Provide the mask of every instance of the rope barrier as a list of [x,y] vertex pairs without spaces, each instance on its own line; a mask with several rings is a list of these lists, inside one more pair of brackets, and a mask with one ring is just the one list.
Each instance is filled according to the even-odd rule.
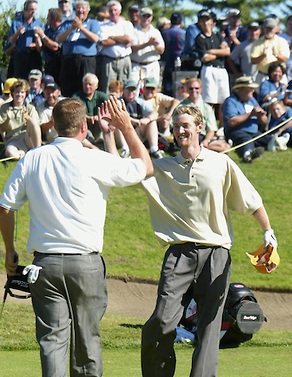
[[0,162],[3,162],[14,159],[15,161],[15,157],[8,157],[6,158],[0,159]]
[[279,128],[285,124],[292,120],[292,117],[289,118],[271,129],[270,129],[259,135],[249,140],[231,148],[227,150],[219,152],[222,153],[228,153],[235,150],[252,142],[259,139],[264,136]]

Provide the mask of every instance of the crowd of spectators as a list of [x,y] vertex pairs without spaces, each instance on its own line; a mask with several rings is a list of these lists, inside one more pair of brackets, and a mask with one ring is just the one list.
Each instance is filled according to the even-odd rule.
[[[165,17],[155,18],[152,8],[132,4],[124,15],[120,1],[112,0],[98,7],[95,17],[90,12],[90,1],[78,0],[73,4],[68,0],[56,0],[56,7],[49,9],[45,24],[36,17],[39,3],[35,0],[26,0],[21,12],[16,13],[7,36],[5,50],[10,59],[0,101],[0,129],[6,156],[18,159],[29,149],[51,141],[56,135],[51,119],[52,110],[56,103],[66,97],[77,97],[86,104],[89,133],[84,146],[91,148],[102,145],[103,137],[98,118],[98,108],[111,94],[124,99],[134,127],[141,138],[149,148],[150,155],[154,158],[162,158],[167,144],[159,140],[173,141],[171,117],[174,110],[180,103],[199,107],[203,114],[204,124],[200,140],[203,146],[218,151],[228,151],[232,145],[244,162],[251,162],[265,151],[283,150],[292,145],[292,125],[291,121],[292,89],[292,15],[286,18],[285,30],[281,30],[280,21],[274,14],[268,15],[262,22],[255,20],[246,25],[242,25],[240,9],[230,9],[224,18],[218,19],[215,11],[204,8],[197,13],[197,22],[185,27],[183,14],[174,11],[169,19]],[[116,141],[123,157],[129,157],[129,148],[117,130]],[[178,70],[187,72],[189,76],[178,80]]]

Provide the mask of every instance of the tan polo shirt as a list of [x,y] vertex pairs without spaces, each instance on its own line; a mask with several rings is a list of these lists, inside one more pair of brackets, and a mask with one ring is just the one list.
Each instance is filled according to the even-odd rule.
[[271,39],[266,39],[264,36],[254,42],[251,49],[251,58],[256,58],[260,56],[264,53],[264,49],[267,48],[267,55],[261,62],[257,64],[257,68],[261,73],[268,74],[268,68],[270,64],[277,61],[277,59],[274,54],[279,54],[287,57],[287,61],[290,56],[290,50],[287,41],[283,38],[276,35]]
[[176,157],[167,157],[154,161],[154,175],[144,180],[142,184],[148,196],[152,225],[156,236],[163,245],[167,245],[189,242],[194,242],[205,245],[215,245],[230,248],[233,241],[233,233],[228,211],[233,210],[242,214],[252,214],[263,205],[261,197],[236,164],[226,155],[203,148],[195,161],[187,160],[179,153]]

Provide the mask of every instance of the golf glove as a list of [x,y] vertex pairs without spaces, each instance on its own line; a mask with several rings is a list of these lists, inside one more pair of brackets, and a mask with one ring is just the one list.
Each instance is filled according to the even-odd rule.
[[31,265],[26,266],[23,270],[22,274],[24,275],[28,274],[27,282],[30,284],[32,284],[36,282],[38,278],[39,274],[39,270],[43,268],[42,267],[31,264]]
[[277,247],[278,244],[277,241],[276,237],[275,237],[273,229],[269,229],[264,232],[264,244],[265,250],[267,246],[270,245],[273,247]]

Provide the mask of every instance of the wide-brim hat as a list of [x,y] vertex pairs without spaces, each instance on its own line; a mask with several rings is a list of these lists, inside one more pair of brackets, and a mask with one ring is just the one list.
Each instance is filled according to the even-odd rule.
[[257,269],[257,271],[263,274],[268,274],[275,270],[278,266],[280,263],[280,259],[279,255],[277,251],[277,248],[270,245],[268,245],[266,250],[265,251],[264,244],[262,244],[256,251],[252,252],[247,252],[246,254],[250,259],[251,264]]
[[3,93],[5,94],[9,94],[10,92],[11,87],[17,80],[17,78],[8,78],[4,83]]
[[259,85],[252,80],[252,77],[248,76],[243,76],[236,79],[235,84],[232,88],[232,92],[233,91],[239,88],[245,87],[254,88],[254,89],[258,87]]

